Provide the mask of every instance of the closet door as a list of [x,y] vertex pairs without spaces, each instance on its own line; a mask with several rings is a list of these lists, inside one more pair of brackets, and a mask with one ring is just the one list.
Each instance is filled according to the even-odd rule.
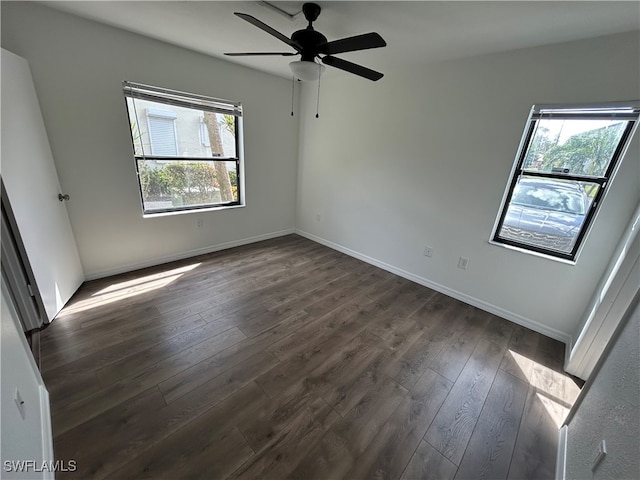
[[59,200],[58,195],[63,194],[61,190],[30,70],[26,60],[2,48],[1,79],[1,158],[1,175],[36,283],[37,290],[46,311],[46,321],[51,321],[82,283],[84,276],[64,200]]

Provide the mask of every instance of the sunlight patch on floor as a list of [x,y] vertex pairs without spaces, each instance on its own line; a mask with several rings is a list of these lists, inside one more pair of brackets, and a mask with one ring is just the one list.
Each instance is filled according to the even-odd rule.
[[190,265],[165,271],[154,274],[136,278],[132,280],[116,283],[113,284],[93,294],[93,296],[101,295],[118,290],[122,290],[131,287],[143,284],[146,284],[155,280],[163,279],[169,277],[175,277],[176,275],[185,273],[193,270],[198,267],[202,263],[196,263]]
[[186,273],[198,267],[201,263],[198,263],[178,268],[155,274],[137,278],[133,280],[115,283],[93,294],[90,298],[76,302],[71,305],[67,306],[61,314],[61,316],[77,313],[116,302],[162,288],[172,283]]
[[577,398],[580,389],[572,378],[560,372],[558,372],[512,350],[509,350],[509,354],[527,379],[530,385],[535,388],[538,399],[545,409],[553,421],[559,428],[566,417],[571,407]]
[[559,429],[562,425],[565,419],[569,412],[569,408],[566,407],[557,402],[556,400],[549,397],[541,392],[536,392],[536,398],[544,408],[548,416],[556,427]]

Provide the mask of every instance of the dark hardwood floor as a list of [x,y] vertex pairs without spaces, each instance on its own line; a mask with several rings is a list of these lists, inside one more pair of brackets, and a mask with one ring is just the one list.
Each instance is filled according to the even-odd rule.
[[579,390],[574,382],[561,372],[565,346],[556,341],[303,238],[293,235],[86,283],[41,336],[41,355],[44,380],[50,393],[56,459],[77,462],[77,471],[57,474],[59,478],[333,479],[512,478],[550,479],[554,477],[558,428]]

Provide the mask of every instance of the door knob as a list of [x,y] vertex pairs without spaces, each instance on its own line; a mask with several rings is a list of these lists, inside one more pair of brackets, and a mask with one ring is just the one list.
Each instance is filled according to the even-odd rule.
[[70,198],[71,197],[67,194],[62,195],[64,194],[59,193],[58,196],[59,201],[62,202],[66,200],[67,202]]

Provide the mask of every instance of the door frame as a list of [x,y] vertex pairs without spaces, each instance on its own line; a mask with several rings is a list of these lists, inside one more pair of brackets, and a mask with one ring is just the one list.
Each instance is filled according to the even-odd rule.
[[640,290],[637,279],[640,273],[640,202],[636,208],[604,274],[585,312],[583,325],[578,331],[577,338],[568,351],[568,357],[564,367],[566,371],[584,380],[588,380],[594,371],[598,362],[604,355],[604,351],[611,342],[617,329],[623,321],[625,313],[633,302]]
[[0,174],[0,190],[2,217],[1,242],[1,263],[2,277],[13,302],[19,318],[25,332],[40,328],[47,320],[45,307],[26,253],[3,181]]

